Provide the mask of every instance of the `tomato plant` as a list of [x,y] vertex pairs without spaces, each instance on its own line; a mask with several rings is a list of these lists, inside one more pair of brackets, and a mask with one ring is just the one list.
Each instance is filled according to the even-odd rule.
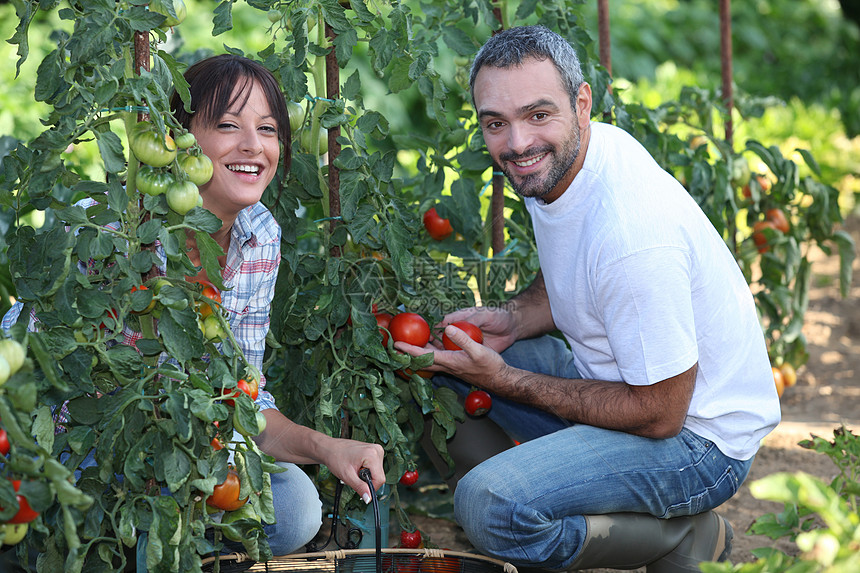
[[240,499],[240,491],[241,487],[239,476],[235,469],[230,468],[224,481],[215,486],[212,495],[207,498],[206,503],[212,507],[226,511],[236,511],[248,502],[248,498]]
[[423,216],[423,224],[428,233],[434,240],[439,241],[443,240],[453,233],[453,228],[449,220],[441,217],[437,212],[435,206],[427,210]]
[[[471,339],[480,344],[483,344],[483,334],[479,327],[471,323],[464,321],[457,321],[450,324],[464,331]],[[451,351],[461,350],[461,348],[449,338],[447,334],[443,334],[443,347],[447,350],[453,350]]]
[[484,415],[492,408],[492,398],[485,390],[473,390],[466,397],[464,407],[467,414],[478,417]]
[[403,342],[417,346],[425,346],[429,341],[431,332],[428,323],[421,315],[411,312],[403,312],[396,315],[390,320],[388,328],[394,341]]

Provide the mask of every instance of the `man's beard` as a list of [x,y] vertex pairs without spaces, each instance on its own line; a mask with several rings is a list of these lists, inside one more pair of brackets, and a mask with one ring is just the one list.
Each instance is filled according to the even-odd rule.
[[515,179],[505,167],[502,168],[514,191],[521,196],[540,198],[551,192],[571,169],[579,154],[581,141],[578,126],[576,126],[573,136],[564,142],[562,149],[558,153],[555,146],[549,145],[539,148],[529,148],[523,154],[506,153],[499,156],[504,165],[511,161],[516,161],[546,153],[551,162],[548,170],[542,179],[538,173],[528,175]]

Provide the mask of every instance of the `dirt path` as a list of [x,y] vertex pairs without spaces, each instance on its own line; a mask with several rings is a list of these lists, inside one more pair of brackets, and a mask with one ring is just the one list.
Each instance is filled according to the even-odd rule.
[[[789,553],[795,552],[794,546],[786,541],[775,542],[766,537],[749,535],[745,532],[756,518],[766,513],[782,511],[782,505],[756,499],[749,492],[748,484],[756,479],[778,472],[801,470],[828,480],[835,476],[835,467],[825,456],[800,448],[797,443],[813,434],[832,439],[834,429],[842,423],[857,433],[860,429],[860,306],[860,256],[854,263],[854,285],[848,298],[840,298],[838,284],[834,278],[838,276],[838,258],[818,251],[811,255],[814,273],[804,334],[807,338],[810,360],[799,370],[797,385],[786,390],[782,398],[782,422],[764,441],[747,481],[737,494],[717,510],[731,521],[735,534],[732,559],[734,563],[755,561],[751,551],[756,548],[772,546]],[[471,548],[461,529],[451,521],[417,516],[413,520],[438,546],[456,550],[467,550]],[[845,229],[851,233],[856,244],[860,245],[860,217],[855,216],[846,221]]]

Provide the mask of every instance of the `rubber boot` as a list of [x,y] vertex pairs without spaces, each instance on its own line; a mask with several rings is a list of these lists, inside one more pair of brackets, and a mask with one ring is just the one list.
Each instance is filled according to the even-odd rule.
[[633,569],[646,566],[647,573],[700,573],[699,563],[705,561],[725,561],[730,557],[733,532],[729,523],[712,511],[691,516],[663,519],[644,514],[625,513],[585,516],[587,527],[586,539],[578,555],[567,570],[576,570],[596,568]]
[[[455,435],[447,442],[448,453],[456,464],[452,473],[446,461],[441,458],[431,440],[430,436],[432,420],[430,417],[425,418],[425,426],[421,440],[421,444],[428,457],[453,493],[459,480],[469,471],[480,463],[501,452],[515,445],[514,441],[494,422],[486,417],[474,417],[467,415],[465,421],[457,424]],[[464,399],[460,398],[461,404]]]

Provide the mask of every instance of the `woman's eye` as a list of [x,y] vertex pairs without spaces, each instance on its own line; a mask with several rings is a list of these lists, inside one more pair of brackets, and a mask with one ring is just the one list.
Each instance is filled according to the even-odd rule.
[[270,133],[277,133],[277,129],[273,126],[262,126],[260,129],[263,131]]

